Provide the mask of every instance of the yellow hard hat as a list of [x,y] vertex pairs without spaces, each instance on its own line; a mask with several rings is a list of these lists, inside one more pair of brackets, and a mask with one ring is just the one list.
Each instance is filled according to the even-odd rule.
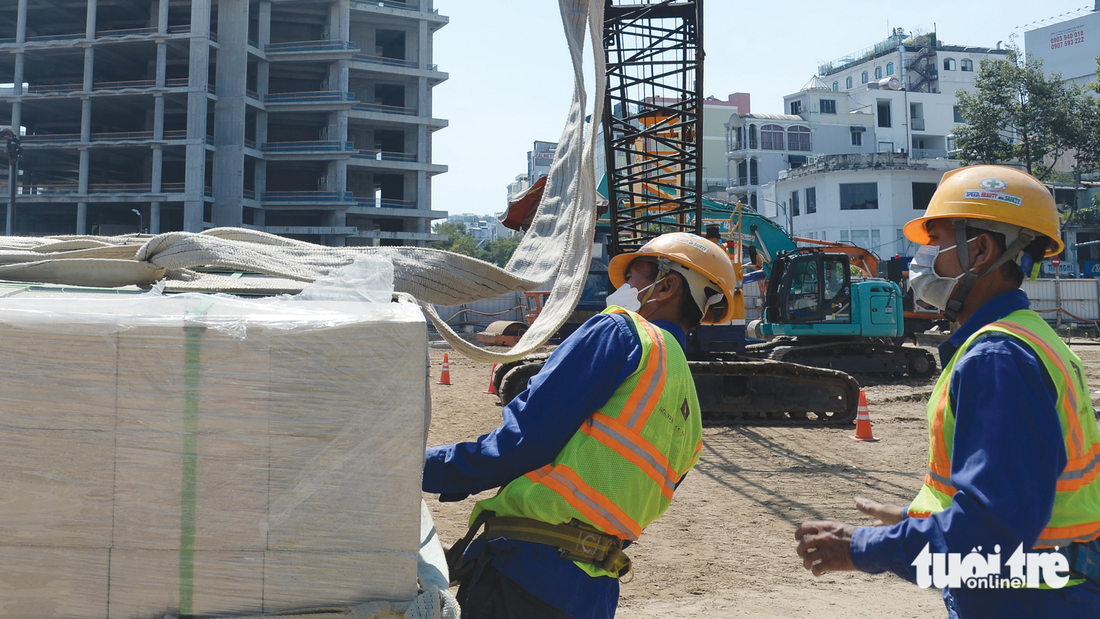
[[[663,234],[649,241],[636,252],[617,255],[609,261],[608,272],[612,283],[616,289],[625,283],[626,270],[635,259],[650,257],[656,259],[667,258],[674,263],[672,269],[685,276],[692,295],[700,309],[704,308],[707,295],[704,289],[710,287],[723,295],[724,301],[712,305],[712,310],[704,313],[701,322],[705,324],[718,324],[732,320],[734,309],[734,293],[737,281],[736,272],[727,253],[715,243],[695,234],[680,232]],[[719,308],[720,312],[712,311]]]
[[1034,176],[1013,168],[993,165],[976,165],[961,168],[945,173],[923,216],[907,223],[904,228],[905,237],[915,243],[927,245],[930,241],[925,224],[932,219],[959,219],[995,221],[1031,230],[1050,239],[1051,243],[1045,255],[1052,256],[1061,253],[1065,247],[1059,233],[1059,215],[1054,199],[1045,185]]

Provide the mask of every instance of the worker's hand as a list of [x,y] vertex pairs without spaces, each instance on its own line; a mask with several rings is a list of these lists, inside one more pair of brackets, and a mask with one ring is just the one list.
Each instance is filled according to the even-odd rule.
[[856,569],[851,557],[851,539],[856,527],[844,523],[829,521],[809,521],[801,525],[795,532],[795,538],[800,541],[796,551],[803,560],[804,567],[817,576],[836,571],[851,571]]
[[896,524],[900,522],[904,519],[906,511],[905,507],[897,505],[880,503],[872,500],[860,497],[854,497],[856,508],[865,515],[878,519],[875,526],[886,526]]

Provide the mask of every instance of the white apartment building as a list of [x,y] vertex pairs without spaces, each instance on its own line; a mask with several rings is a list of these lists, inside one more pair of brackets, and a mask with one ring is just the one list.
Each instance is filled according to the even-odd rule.
[[1042,60],[1044,70],[1049,74],[1059,72],[1064,80],[1086,87],[1097,79],[1096,57],[1100,54],[1100,0],[1098,0],[1092,12],[1067,20],[1026,31],[1024,35],[1025,54]]
[[793,235],[824,240],[848,242],[873,251],[880,256],[904,255],[911,256],[916,250],[904,237],[902,230],[906,222],[923,214],[943,174],[956,166],[954,161],[943,159],[914,160],[900,153],[872,153],[859,155],[834,155],[821,157],[815,163],[785,172],[778,181],[765,187],[763,197],[784,205],[788,216],[784,226],[793,225]]

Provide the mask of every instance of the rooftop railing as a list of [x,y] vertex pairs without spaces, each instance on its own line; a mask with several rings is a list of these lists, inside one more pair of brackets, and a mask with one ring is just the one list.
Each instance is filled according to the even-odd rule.
[[370,6],[375,6],[415,11],[419,11],[419,6],[413,3],[396,0],[352,0],[351,4],[355,5]]
[[355,44],[349,41],[333,40],[314,40],[310,41],[305,41],[283,42],[264,45],[264,51],[267,53],[287,53],[306,52],[339,51],[357,50]]
[[388,105],[377,103],[372,103],[360,102],[355,105],[353,109],[360,111],[364,111],[385,113],[416,116],[417,112],[416,108]]

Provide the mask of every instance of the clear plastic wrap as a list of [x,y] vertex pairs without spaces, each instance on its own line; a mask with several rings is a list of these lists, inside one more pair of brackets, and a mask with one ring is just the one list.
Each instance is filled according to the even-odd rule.
[[415,596],[421,517],[420,492],[428,397],[425,322],[416,304],[246,299],[214,295],[115,295],[27,292],[0,300],[0,618],[158,618],[166,615],[256,613],[381,599],[408,600]]

